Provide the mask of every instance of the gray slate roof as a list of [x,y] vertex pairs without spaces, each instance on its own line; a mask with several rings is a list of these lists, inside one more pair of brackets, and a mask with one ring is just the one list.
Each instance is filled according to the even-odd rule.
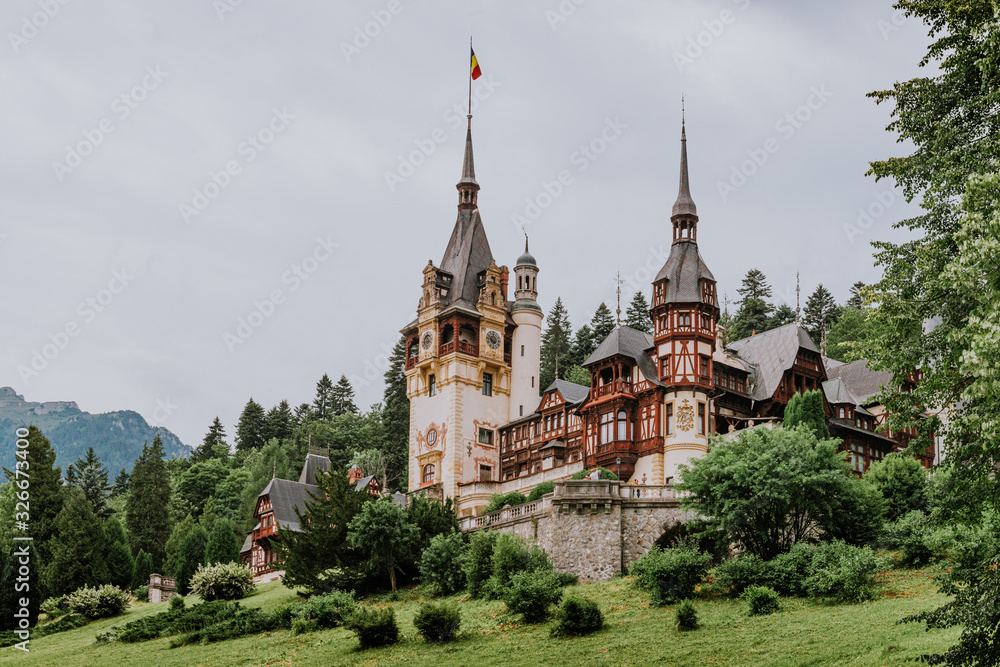
[[329,473],[331,467],[331,463],[328,457],[309,453],[306,457],[299,479],[299,484],[307,484],[314,485],[317,483],[316,478],[316,470],[322,470]]
[[652,282],[656,283],[666,278],[667,282],[666,301],[673,303],[702,303],[701,279],[705,279],[714,282],[714,277],[701,256],[696,243],[689,241],[673,243],[668,259]]
[[829,403],[849,403],[855,406],[859,404],[858,398],[852,394],[845,384],[840,378],[833,378],[823,383],[822,387],[825,395]]
[[589,395],[590,387],[581,385],[561,379],[557,379],[542,393],[547,393],[553,390],[557,390],[568,404],[578,404],[583,402]]
[[766,400],[773,396],[785,371],[791,368],[800,347],[819,353],[819,351],[805,330],[796,323],[791,323],[729,344],[728,349],[736,352],[741,359],[757,367],[755,375],[753,390],[750,395],[755,400]]
[[882,386],[892,384],[893,374],[886,371],[875,371],[868,368],[865,359],[829,368],[826,372],[831,379],[837,378],[841,380],[850,391],[857,399],[857,405],[870,404],[880,391]]
[[586,367],[619,354],[633,359],[644,377],[655,384],[664,386],[659,380],[655,365],[646,352],[654,346],[654,340],[652,335],[621,324],[614,329],[582,366]]
[[314,501],[310,494],[319,494],[319,487],[311,484],[304,484],[289,480],[273,478],[259,497],[266,495],[270,497],[273,512],[280,528],[300,531],[300,525],[294,509],[298,508],[300,513],[305,511],[305,503]]
[[451,288],[446,299],[447,306],[459,307],[478,312],[476,307],[479,297],[479,289],[477,285],[477,275],[487,269],[494,260],[478,209],[460,209],[455,226],[442,260],[440,269],[451,275],[453,279]]

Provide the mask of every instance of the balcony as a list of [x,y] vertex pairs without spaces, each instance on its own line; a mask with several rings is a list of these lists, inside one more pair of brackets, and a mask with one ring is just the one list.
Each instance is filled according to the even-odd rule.
[[632,391],[632,382],[624,380],[616,380],[609,383],[595,387],[592,391],[593,399],[596,400],[602,397],[617,394],[630,394]]
[[477,344],[467,343],[463,341],[458,341],[458,350],[460,353],[467,354],[473,356],[478,356],[478,348]]
[[453,340],[452,342],[446,343],[441,344],[439,348],[439,356],[445,356],[454,352],[456,348],[456,344]]

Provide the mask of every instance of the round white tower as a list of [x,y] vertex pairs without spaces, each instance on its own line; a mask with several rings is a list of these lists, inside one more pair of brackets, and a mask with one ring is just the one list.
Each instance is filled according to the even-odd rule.
[[512,318],[516,324],[512,339],[511,359],[512,375],[509,417],[511,421],[532,413],[538,405],[540,393],[539,380],[541,336],[544,315],[537,301],[537,275],[539,271],[535,258],[529,253],[526,236],[525,251],[518,259],[515,268],[515,301],[512,308]]

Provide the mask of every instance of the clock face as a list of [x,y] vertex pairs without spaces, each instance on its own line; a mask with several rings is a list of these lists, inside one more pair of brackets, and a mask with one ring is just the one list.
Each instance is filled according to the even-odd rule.
[[486,340],[491,349],[498,349],[502,343],[502,339],[499,333],[493,330],[489,330],[486,335]]
[[422,340],[422,346],[425,350],[430,348],[433,342],[433,337],[432,333],[428,331],[423,335]]
[[437,437],[437,433],[435,429],[430,429],[427,433],[426,437],[426,441],[429,446],[432,446],[436,444]]

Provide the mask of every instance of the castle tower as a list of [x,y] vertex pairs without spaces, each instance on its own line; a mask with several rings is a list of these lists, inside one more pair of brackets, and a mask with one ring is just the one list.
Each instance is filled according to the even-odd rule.
[[539,271],[535,258],[530,254],[526,235],[524,253],[519,257],[514,268],[515,278],[515,299],[512,309],[512,317],[516,325],[512,339],[512,385],[509,420],[514,420],[532,413],[538,405],[540,391],[546,388],[538,386],[539,377],[541,336],[544,314],[537,302],[537,276]]
[[651,312],[654,328],[654,341],[659,379],[668,387],[664,401],[665,424],[663,474],[666,479],[676,477],[676,467],[690,458],[703,455],[707,448],[712,421],[710,396],[713,389],[712,359],[716,345],[716,330],[720,312],[716,292],[716,281],[700,254],[697,244],[698,213],[690,191],[689,182],[685,124],[682,120],[679,194],[672,210],[672,247],[666,263],[654,279]]
[[457,187],[459,194],[457,219],[439,268],[429,261],[423,271],[423,286],[416,320],[403,329],[407,347],[405,370],[410,401],[409,490],[425,489],[433,495],[456,498],[460,514],[467,515],[486,503],[490,492],[478,493],[474,482],[497,479],[499,472],[498,429],[509,417],[512,386],[511,354],[514,326],[510,324],[507,302],[508,269],[496,266],[478,208],[479,185],[475,176],[470,115],[462,175]]

